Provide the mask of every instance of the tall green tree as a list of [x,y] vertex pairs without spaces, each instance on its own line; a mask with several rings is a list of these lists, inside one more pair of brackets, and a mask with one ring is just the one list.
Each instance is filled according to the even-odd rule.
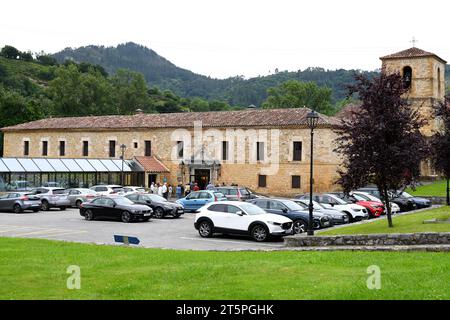
[[147,84],[142,74],[124,69],[119,69],[112,79],[112,84],[114,88],[114,98],[117,109],[117,113],[122,114],[133,114],[136,109],[142,109],[148,111],[150,103],[149,100]]
[[326,87],[320,87],[316,84],[312,82],[303,82],[295,80],[289,80],[276,87],[270,88],[267,91],[268,97],[261,107],[266,108],[300,108],[305,106],[314,110],[320,113],[330,115],[334,113],[334,111],[331,100],[332,90]]
[[2,56],[9,59],[16,59],[19,57],[20,53],[20,51],[14,47],[9,45],[6,45],[1,49],[0,54]]
[[86,73],[81,73],[75,65],[61,66],[55,71],[56,78],[50,82],[47,91],[48,95],[54,103],[54,115],[59,116],[77,116],[96,115],[117,114],[118,112],[114,102],[113,86],[110,81],[97,71],[91,69]]

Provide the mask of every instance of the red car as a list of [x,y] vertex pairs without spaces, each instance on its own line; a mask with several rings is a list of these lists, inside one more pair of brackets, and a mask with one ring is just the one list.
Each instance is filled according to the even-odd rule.
[[357,204],[366,208],[369,214],[369,218],[376,218],[383,214],[385,209],[385,207],[383,203],[374,201],[367,200],[355,194],[351,194],[350,196],[347,196],[342,193],[332,193],[338,196],[345,201],[349,203],[353,203]]

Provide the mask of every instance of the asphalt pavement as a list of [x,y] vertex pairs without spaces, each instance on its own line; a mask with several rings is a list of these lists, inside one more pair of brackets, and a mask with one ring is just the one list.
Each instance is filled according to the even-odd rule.
[[176,219],[170,217],[162,219],[152,219],[148,222],[142,222],[124,223],[117,221],[102,220],[86,221],[79,213],[78,209],[68,209],[64,212],[53,208],[51,211],[34,213],[27,212],[19,214],[0,212],[0,236],[7,237],[35,238],[97,244],[115,244],[114,235],[137,237],[140,241],[139,247],[191,250],[216,250],[220,251],[235,250],[270,250],[284,247],[283,240],[275,240],[270,242],[258,243],[249,238],[234,236],[216,235],[212,238],[205,239],[200,237],[194,226],[194,218],[195,214],[187,213]]

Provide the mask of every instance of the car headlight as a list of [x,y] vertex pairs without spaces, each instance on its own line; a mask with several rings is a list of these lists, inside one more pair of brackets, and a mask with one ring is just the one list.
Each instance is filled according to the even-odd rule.
[[360,212],[361,210],[362,209],[353,208],[352,210],[356,212]]
[[271,221],[267,221],[267,223],[278,226],[281,226],[282,224],[277,222]]

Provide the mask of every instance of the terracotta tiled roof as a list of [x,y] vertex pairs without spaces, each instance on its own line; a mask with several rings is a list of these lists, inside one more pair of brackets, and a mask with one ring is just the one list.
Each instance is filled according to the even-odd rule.
[[410,58],[421,57],[428,57],[432,56],[437,58],[443,62],[445,63],[447,62],[435,54],[430,52],[425,51],[421,49],[415,47],[395,53],[380,58],[381,60],[392,59]]
[[[7,127],[0,129],[4,131],[38,130],[75,129],[90,129],[99,130],[137,128],[186,128],[193,127],[195,121],[201,121],[203,127],[256,127],[260,126],[267,127],[301,126],[306,124],[306,116],[310,109],[306,108],[293,108],[289,109],[263,109],[236,111],[206,112],[170,113],[160,114],[146,114],[80,117],[49,118]],[[337,119],[325,115],[319,114],[319,127],[331,127],[338,124]]]
[[136,156],[135,158],[137,162],[141,165],[144,170],[144,171],[154,173],[170,172],[168,168],[159,160],[156,157],[152,156],[148,157],[142,156]]

